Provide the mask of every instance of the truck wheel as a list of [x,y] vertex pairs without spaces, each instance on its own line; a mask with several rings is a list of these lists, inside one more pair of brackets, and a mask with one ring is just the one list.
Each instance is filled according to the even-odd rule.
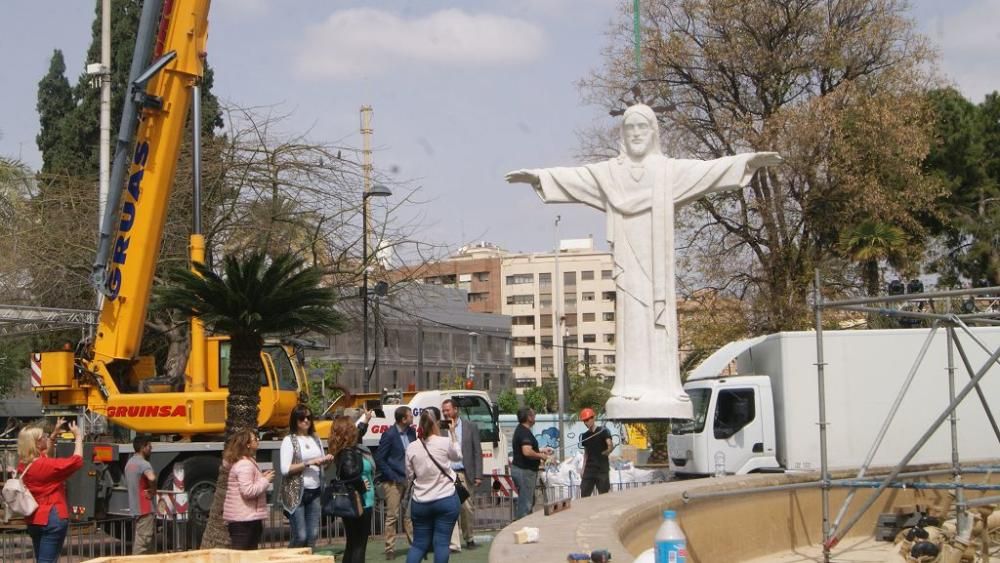
[[184,481],[185,490],[188,496],[188,536],[190,549],[197,549],[200,545],[202,536],[207,524],[216,488],[220,465],[220,460],[214,457],[200,456],[185,460]]

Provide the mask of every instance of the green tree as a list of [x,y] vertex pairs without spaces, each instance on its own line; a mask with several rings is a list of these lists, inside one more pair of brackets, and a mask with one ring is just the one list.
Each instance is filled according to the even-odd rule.
[[64,143],[62,122],[74,108],[73,91],[65,75],[66,68],[63,53],[56,48],[50,61],[49,70],[39,83],[36,107],[40,122],[40,128],[36,141],[39,150],[42,154],[43,160],[41,171],[45,173],[61,172],[65,173],[71,171],[63,160],[66,150]]
[[[227,404],[226,437],[236,431],[248,428],[256,430],[260,397],[261,355],[264,336],[292,334],[308,331],[327,333],[341,330],[345,323],[341,315],[332,308],[337,298],[334,289],[322,286],[323,272],[317,267],[305,267],[302,260],[286,254],[270,258],[261,253],[250,253],[246,257],[226,256],[220,274],[201,264],[196,266],[196,273],[186,269],[173,270],[169,275],[167,284],[158,290],[157,307],[175,310],[188,318],[197,316],[214,332],[230,335],[231,353]],[[202,543],[202,547],[219,547],[226,544],[228,537],[221,517],[228,472],[222,469],[208,523]]]
[[[337,387],[339,377],[342,372],[342,364],[336,361],[313,358],[308,360],[310,379],[309,383],[310,391],[307,402],[312,412],[318,416],[326,411],[329,406],[342,395],[341,389]],[[319,380],[313,379],[313,375],[319,375]]]
[[925,223],[937,239],[940,251],[931,264],[932,271],[940,274],[939,286],[958,286],[965,280],[981,285],[994,285],[1000,282],[1000,240],[995,236],[1000,228],[1000,149],[996,145],[1000,140],[1000,96],[995,92],[987,96],[982,104],[976,105],[955,90],[949,88],[930,92],[928,98],[934,109],[936,141],[924,163],[928,174],[939,179],[946,186],[947,194],[939,208],[926,216]]
[[497,404],[500,412],[504,414],[515,414],[519,407],[519,402],[516,392],[510,389],[505,389],[497,396]]
[[[587,99],[612,111],[638,100],[665,110],[659,114],[666,148],[679,157],[714,158],[746,151],[778,151],[785,163],[756,175],[746,189],[711,196],[680,210],[677,246],[682,254],[681,273],[700,280],[701,287],[718,287],[748,303],[750,332],[770,332],[809,326],[807,297],[817,266],[835,281],[843,283],[837,248],[841,230],[867,217],[903,228],[913,246],[922,243],[919,217],[940,194],[939,183],[922,175],[921,164],[930,143],[931,129],[924,94],[928,80],[926,69],[933,55],[926,40],[917,33],[903,3],[894,0],[659,0],[641,3],[642,79],[634,72],[630,3],[625,3],[620,22],[613,30],[604,65],[581,83]],[[606,156],[613,146],[605,135],[587,147],[589,153]]]
[[537,413],[548,413],[548,404],[549,402],[544,389],[541,385],[525,389],[523,396],[524,405],[532,409]]
[[843,253],[859,266],[861,278],[868,296],[876,296],[882,293],[883,279],[880,266],[883,261],[899,271],[905,264],[907,259],[906,252],[907,243],[906,234],[898,227],[875,221],[867,220],[841,233],[840,246]]

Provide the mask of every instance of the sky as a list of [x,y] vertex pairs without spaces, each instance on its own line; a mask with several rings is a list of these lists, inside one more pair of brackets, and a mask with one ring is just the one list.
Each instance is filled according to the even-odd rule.
[[[557,239],[593,237],[598,247],[605,248],[603,215],[577,205],[543,205],[528,185],[506,185],[503,174],[513,169],[578,164],[579,133],[594,124],[611,124],[604,108],[585,104],[575,83],[601,65],[607,31],[620,12],[619,0],[396,0],[212,0],[208,54],[215,73],[214,92],[225,101],[242,106],[267,106],[288,116],[282,128],[290,134],[304,133],[312,139],[360,147],[359,107],[373,106],[375,176],[416,187],[424,204],[411,211],[422,218],[418,238],[454,249],[466,243],[486,240],[513,251],[542,251],[553,248]],[[0,22],[0,63],[3,69],[0,111],[0,153],[39,167],[41,159],[34,142],[39,122],[35,110],[37,84],[46,71],[54,48],[64,52],[72,85],[83,68],[95,6],[91,0],[4,0],[4,17]],[[1000,62],[1000,0],[912,0],[910,14],[940,50],[939,71],[974,102],[1000,86]]]

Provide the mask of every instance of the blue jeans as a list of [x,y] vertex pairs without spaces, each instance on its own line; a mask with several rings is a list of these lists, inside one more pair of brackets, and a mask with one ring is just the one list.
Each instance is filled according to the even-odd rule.
[[515,509],[514,519],[517,520],[531,513],[534,507],[536,490],[538,478],[538,471],[512,466],[511,469],[511,475],[518,492],[518,496]]
[[32,541],[36,563],[56,563],[59,559],[68,530],[69,523],[68,519],[59,519],[56,507],[51,507],[47,525],[27,525],[27,531]]
[[452,532],[458,519],[460,511],[460,504],[456,493],[451,496],[428,502],[411,501],[411,516],[413,527],[413,542],[407,553],[406,563],[419,563],[426,554],[433,549],[434,557],[434,563],[447,563],[450,555],[449,545]]
[[285,512],[290,524],[291,536],[289,544],[289,548],[302,547],[314,547],[318,536],[321,516],[320,488],[313,489],[303,489],[302,499],[298,507],[291,513]]

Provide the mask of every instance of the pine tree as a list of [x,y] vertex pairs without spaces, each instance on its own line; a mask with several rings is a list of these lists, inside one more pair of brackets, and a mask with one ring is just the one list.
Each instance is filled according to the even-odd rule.
[[36,108],[39,114],[40,130],[36,138],[37,145],[43,156],[42,172],[49,173],[62,171],[62,156],[61,121],[70,113],[74,106],[72,90],[65,74],[66,69],[64,57],[61,50],[56,49],[50,61],[49,70],[39,83]]

